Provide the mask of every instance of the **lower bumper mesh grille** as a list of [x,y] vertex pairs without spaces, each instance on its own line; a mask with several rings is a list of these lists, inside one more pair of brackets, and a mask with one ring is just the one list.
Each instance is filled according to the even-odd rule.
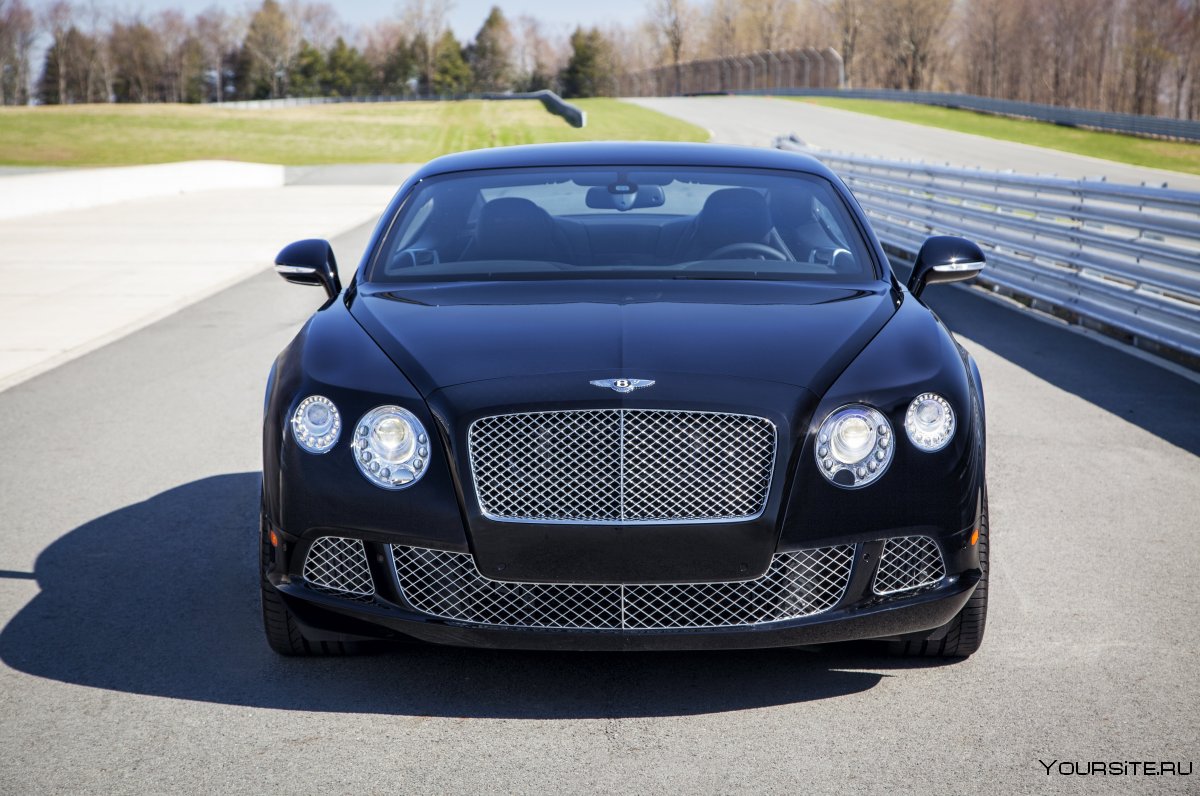
[[471,555],[414,547],[392,546],[391,550],[400,589],[405,599],[418,611],[440,618],[472,624],[520,628],[588,630],[674,630],[746,626],[802,618],[831,609],[841,600],[849,580],[854,557],[853,544],[776,554],[764,576],[748,581],[677,584],[546,584],[497,581],[481,576]]
[[361,540],[341,537],[325,536],[317,539],[312,543],[306,556],[302,574],[308,584],[323,590],[358,597],[369,597],[376,592],[368,564],[364,544]]
[[946,574],[943,557],[937,542],[929,536],[906,536],[886,539],[873,585],[874,593],[882,596],[938,584]]

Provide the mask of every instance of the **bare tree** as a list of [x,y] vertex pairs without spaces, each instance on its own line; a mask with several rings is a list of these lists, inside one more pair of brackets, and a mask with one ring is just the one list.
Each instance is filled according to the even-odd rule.
[[299,3],[294,1],[287,7],[287,13],[295,22],[294,30],[297,36],[319,50],[326,51],[332,47],[338,37],[345,35],[344,27],[334,7],[328,3]]
[[41,24],[51,38],[52,45],[47,57],[52,59],[56,75],[58,102],[67,102],[67,78],[69,71],[68,64],[70,57],[65,46],[67,32],[73,27],[75,9],[67,0],[55,0],[42,12]]
[[674,94],[682,94],[682,75],[681,66],[683,49],[687,40],[690,19],[689,10],[685,0],[656,0],[652,11],[655,27],[661,36],[669,53],[674,72]]
[[750,25],[756,37],[755,49],[769,51],[779,47],[781,32],[787,28],[788,12],[794,0],[747,0],[742,6],[749,18]]
[[952,0],[895,0],[872,8],[879,52],[882,82],[887,87],[917,90],[926,87],[933,60],[950,12]]
[[853,88],[855,81],[855,57],[860,35],[865,23],[864,0],[826,0],[823,9],[833,20],[836,32],[840,42],[840,53],[843,59],[846,87]]
[[162,49],[161,56],[164,72],[160,77],[160,87],[164,100],[168,102],[182,102],[186,94],[185,82],[188,75],[188,42],[191,32],[187,20],[179,10],[169,9],[159,13],[154,17],[152,25]]
[[31,59],[36,32],[34,13],[20,0],[0,0],[0,104],[26,104],[30,95]]
[[212,5],[196,16],[194,23],[195,33],[200,45],[205,67],[211,77],[215,101],[219,103],[223,101],[225,92],[225,70],[226,60],[242,39],[243,35],[241,20],[218,6]]
[[451,5],[450,0],[406,0],[402,14],[403,25],[412,32],[422,90],[427,92],[431,90],[438,44],[441,40],[443,32],[447,29],[447,18]]

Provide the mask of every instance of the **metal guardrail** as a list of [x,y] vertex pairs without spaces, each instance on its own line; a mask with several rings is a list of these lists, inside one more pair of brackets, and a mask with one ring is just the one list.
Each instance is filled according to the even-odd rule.
[[534,92],[467,94],[420,96],[408,95],[379,95],[336,97],[293,97],[270,99],[233,101],[222,103],[220,107],[238,110],[255,110],[343,103],[392,103],[426,101],[449,101],[471,99],[500,100],[539,100],[549,112],[560,116],[574,127],[581,128],[586,125],[586,112],[547,89]]
[[955,93],[874,89],[766,88],[751,90],[737,90],[736,94],[833,97],[907,102],[970,110],[991,114],[1026,118],[1064,126],[1079,127],[1132,135],[1200,141],[1200,121],[1081,109]]
[[961,235],[977,241],[987,254],[989,266],[978,279],[985,286],[1041,309],[1200,369],[1200,193],[1089,180],[1073,180],[891,161],[814,151],[792,138],[777,139],[778,148],[803,152],[821,159],[845,181],[867,213],[882,244],[910,262],[926,237],[939,234]]

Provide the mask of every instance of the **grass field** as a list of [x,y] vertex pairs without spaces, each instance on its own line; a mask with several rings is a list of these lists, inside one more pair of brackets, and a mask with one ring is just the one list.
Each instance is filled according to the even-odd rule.
[[578,100],[577,104],[588,113],[588,127],[576,130],[559,117],[548,113],[539,102],[522,100],[325,105],[266,110],[234,110],[192,105],[99,105],[0,109],[0,166],[83,166],[143,164],[199,159],[224,159],[289,165],[382,162],[420,162],[445,153],[478,147],[543,142],[591,140],[643,140],[706,141],[706,130],[646,109],[611,99]]
[[988,115],[966,110],[945,108],[909,103],[836,98],[796,97],[791,99],[908,122],[1038,146],[1135,165],[1200,174],[1200,144],[1151,139],[1065,127],[1047,123]]

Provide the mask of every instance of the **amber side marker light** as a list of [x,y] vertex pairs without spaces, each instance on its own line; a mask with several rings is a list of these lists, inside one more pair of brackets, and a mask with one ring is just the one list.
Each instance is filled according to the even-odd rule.
[[[973,547],[977,544],[979,537],[979,530],[975,529],[972,534],[970,538],[970,543]],[[272,537],[274,540],[274,534],[272,531]]]
[[[269,534],[269,538],[270,542],[273,547],[279,547],[279,540],[276,532],[272,530]],[[974,544],[974,538],[973,536],[972,544]],[[977,531],[975,535],[977,538]]]

